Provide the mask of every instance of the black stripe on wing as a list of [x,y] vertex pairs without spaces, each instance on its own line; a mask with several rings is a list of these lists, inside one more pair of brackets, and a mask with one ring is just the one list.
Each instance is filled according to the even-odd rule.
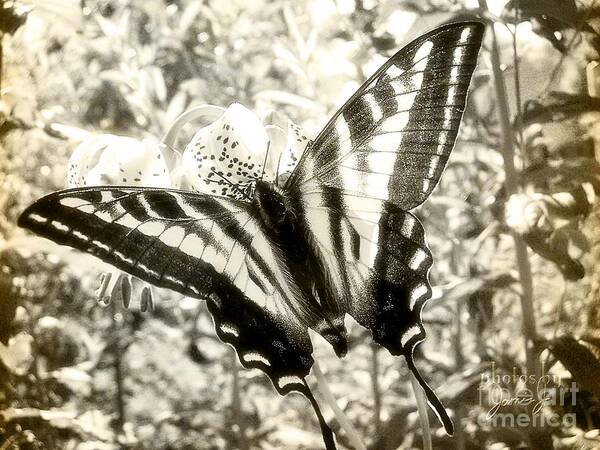
[[[453,427],[448,415],[435,394],[419,374],[412,360],[415,347],[425,339],[426,334],[421,319],[421,312],[431,293],[428,273],[433,261],[425,240],[423,227],[415,216],[388,202],[356,196],[329,186],[320,186],[313,179],[309,192],[304,197],[304,210],[311,237],[320,251],[334,292],[346,291],[345,298],[351,299],[347,311],[362,325],[372,331],[374,341],[388,349],[391,354],[404,356],[409,366],[426,392],[428,399],[444,425],[448,433],[452,434]],[[326,219],[329,226],[321,226]],[[334,230],[331,234],[327,232],[327,228]],[[337,200],[333,206],[331,199]]]
[[427,198],[439,180],[455,141],[464,108],[471,76],[475,68],[484,28],[480,22],[464,22],[441,27],[416,39],[398,52],[367,81],[333,117],[306,152],[288,183],[297,184],[300,188],[314,178],[327,185],[360,195],[389,201],[406,210],[414,208]]
[[207,299],[209,309],[214,318],[217,334],[224,341],[234,346],[243,365],[248,368],[259,368],[268,375],[279,392],[283,394],[295,390],[310,395],[302,381],[312,366],[312,349],[303,318],[291,313],[286,304],[294,299],[284,299],[277,261],[266,245],[267,241],[248,204],[230,199],[183,191],[148,188],[112,187],[94,187],[67,190],[50,194],[30,206],[20,217],[18,224],[54,241],[89,253],[116,267],[155,285],[168,288],[189,296]]

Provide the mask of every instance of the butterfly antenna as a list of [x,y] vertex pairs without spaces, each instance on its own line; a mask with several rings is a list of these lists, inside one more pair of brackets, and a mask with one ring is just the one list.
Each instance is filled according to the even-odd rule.
[[213,173],[222,179],[230,186],[244,197],[249,200],[252,200],[250,196],[244,191],[238,187],[239,186],[232,182],[223,175],[219,173],[213,168],[211,168],[211,172]]
[[279,171],[280,165],[283,154],[283,153],[279,155],[276,172],[275,185],[279,186],[278,185],[278,183]]
[[260,179],[262,181],[263,178],[265,173],[266,165],[267,160],[270,147],[270,140],[267,144],[267,147],[264,160],[263,162],[262,171]]

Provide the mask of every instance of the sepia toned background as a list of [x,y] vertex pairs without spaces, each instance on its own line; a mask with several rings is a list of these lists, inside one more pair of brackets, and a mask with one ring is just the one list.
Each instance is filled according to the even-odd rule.
[[[135,279],[125,301],[98,293],[102,274],[112,270],[98,260],[34,236],[16,227],[16,219],[26,206],[44,194],[66,187],[69,159],[75,149],[95,135],[129,136],[137,141],[118,141],[113,148],[119,158],[129,158],[140,143],[164,138],[180,114],[204,103],[224,107],[237,101],[263,117],[271,110],[301,126],[313,138],[331,115],[384,61],[411,39],[443,23],[479,16],[488,25],[461,130],[447,169],[432,197],[416,213],[423,223],[435,261],[430,277],[435,290],[423,316],[428,335],[416,363],[455,419],[456,435],[448,438],[431,414],[429,438],[437,449],[600,449],[600,300],[598,183],[600,142],[600,1],[590,0],[418,0],[225,0],[104,0],[4,0],[0,2],[1,61],[0,154],[0,449],[62,449],[85,450],[140,449],[322,449],[318,425],[306,399],[297,395],[279,396],[261,372],[242,369],[232,349],[218,340],[204,303],[154,287],[150,304],[143,285]],[[424,448],[424,422],[420,420],[406,365],[371,343],[370,335],[353,323],[349,356],[339,361],[326,343],[313,335],[314,351],[336,400],[367,447],[376,450]],[[541,409],[514,400],[502,408],[503,422],[491,412],[501,391],[506,399],[517,399],[529,383],[551,394]],[[206,120],[201,117],[185,124],[173,145],[180,152]],[[327,418],[339,437],[340,448],[354,448],[338,417],[325,408]]]

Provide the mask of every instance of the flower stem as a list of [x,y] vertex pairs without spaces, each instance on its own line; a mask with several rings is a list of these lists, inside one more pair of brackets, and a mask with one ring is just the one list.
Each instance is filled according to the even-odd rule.
[[114,338],[114,343],[112,347],[113,365],[114,374],[113,375],[116,388],[115,396],[115,400],[117,412],[117,417],[113,429],[115,437],[115,442],[118,442],[118,437],[123,431],[123,427],[126,421],[126,410],[124,384],[124,370],[122,356],[123,349],[121,347],[122,324],[117,312],[116,302],[112,301],[111,306],[112,331]]
[[432,450],[431,432],[428,414],[428,408],[427,399],[425,394],[414,374],[410,371],[410,378],[417,406],[418,413],[420,418],[422,429],[423,450]]
[[339,407],[331,391],[324,375],[316,359],[315,360],[313,366],[313,373],[316,379],[319,390],[323,398],[332,410],[341,427],[345,432],[350,442],[355,449],[356,450],[366,450],[365,446],[362,442],[357,432],[348,418]]
[[[507,198],[518,191],[518,180],[514,161],[515,153],[513,141],[513,134],[508,103],[508,98],[501,66],[500,53],[493,22],[488,28],[492,38],[491,54],[493,78],[502,135],[502,152],[504,167]],[[522,324],[525,340],[525,349],[527,372],[532,375],[539,374],[539,366],[538,355],[533,345],[534,340],[537,336],[535,315],[533,301],[533,283],[530,263],[526,244],[514,230],[511,234],[515,245],[516,259],[522,291],[521,297]],[[481,9],[487,9],[484,0],[479,0]]]

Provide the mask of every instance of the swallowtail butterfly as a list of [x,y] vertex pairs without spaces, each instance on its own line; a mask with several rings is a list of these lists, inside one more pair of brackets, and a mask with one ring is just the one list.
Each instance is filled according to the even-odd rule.
[[104,186],[69,189],[50,194],[34,203],[20,216],[19,225],[51,240],[89,253],[145,281],[194,297],[207,299],[219,339],[234,346],[244,367],[265,371],[281,395],[297,390],[307,396],[317,412],[328,449],[336,446],[305,379],[313,363],[308,327],[322,335],[340,357],[348,351],[344,318],[347,313],[372,332],[374,340],[395,355],[403,355],[449,434],[453,431],[452,423],[441,403],[416,370],[412,351],[426,337],[420,314],[432,291],[427,276],[433,261],[419,220],[409,212],[427,199],[440,178],[456,138],[484,30],[480,22],[463,22],[442,26],[414,40],[393,56],[339,109],[302,155],[288,179],[281,185],[256,178],[249,200],[170,189]]

